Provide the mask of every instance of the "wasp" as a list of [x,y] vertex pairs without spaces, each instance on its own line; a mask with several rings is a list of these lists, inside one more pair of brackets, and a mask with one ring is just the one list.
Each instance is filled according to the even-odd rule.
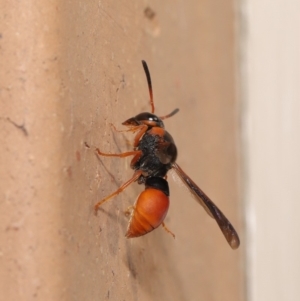
[[126,120],[122,124],[128,128],[124,131],[132,132],[136,134],[134,139],[132,151],[116,154],[105,153],[96,148],[96,153],[99,156],[116,157],[122,158],[132,156],[130,167],[135,171],[132,177],[114,192],[97,203],[94,207],[96,212],[102,204],[122,192],[127,187],[134,182],[145,185],[145,190],[140,193],[135,203],[130,209],[130,218],[126,235],[127,238],[138,237],[146,234],[157,228],[161,225],[171,234],[175,237],[173,233],[165,226],[164,222],[169,206],[169,186],[167,180],[167,174],[172,168],[188,188],[196,200],[217,223],[227,241],[232,249],[237,249],[240,243],[238,235],[233,226],[217,206],[211,200],[181,168],[176,162],[177,156],[177,148],[172,136],[165,129],[163,120],[176,114],[180,110],[176,109],[166,116],[159,117],[154,114],[155,110],[153,96],[152,84],[149,70],[146,62],[142,61],[147,80],[150,97],[151,113],[144,112]]

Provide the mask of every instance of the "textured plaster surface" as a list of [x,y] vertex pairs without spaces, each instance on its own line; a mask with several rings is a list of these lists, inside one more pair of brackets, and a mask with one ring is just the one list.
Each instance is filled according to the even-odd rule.
[[[123,193],[104,205],[95,217],[93,205],[132,176],[128,159],[110,158],[97,158],[92,150],[95,145],[105,152],[122,152],[131,148],[132,133],[115,133],[109,123],[121,130],[123,120],[149,109],[147,84],[140,60],[147,60],[151,72],[157,115],[165,115],[178,106],[181,112],[164,123],[173,136],[179,150],[178,163],[220,207],[242,235],[243,230],[239,202],[238,112],[235,77],[237,54],[235,48],[235,15],[233,2],[220,3],[216,1],[107,1],[22,1],[2,1],[0,43],[0,81],[1,89],[0,112],[0,267],[0,291],[5,300],[145,300],[242,300],[243,290],[242,250],[231,251],[216,224],[192,198],[188,191],[170,176],[171,206],[165,223],[177,235],[175,240],[161,228],[144,237],[128,240],[124,238],[128,221],[123,213],[134,201],[142,187],[135,183]],[[92,147],[86,148],[85,141]]]

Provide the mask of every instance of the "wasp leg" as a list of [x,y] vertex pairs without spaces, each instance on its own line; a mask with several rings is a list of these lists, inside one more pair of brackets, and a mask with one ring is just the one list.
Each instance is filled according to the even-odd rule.
[[129,156],[140,155],[142,152],[139,150],[126,152],[118,154],[106,153],[101,152],[97,147],[95,150],[96,154],[100,156],[117,157],[123,158]]
[[131,131],[131,129],[118,130],[115,126],[114,124],[110,123],[110,125],[113,129],[115,131],[121,133]]
[[[136,127],[136,128],[139,128],[139,131],[136,135],[134,139],[134,147],[137,147],[139,143],[141,138],[145,133],[148,129],[148,126],[146,125],[141,125]],[[138,130],[138,129],[133,130],[135,131]]]
[[142,171],[141,170],[137,170],[134,174],[132,178],[126,182],[114,192],[103,199],[97,203],[94,207],[95,211],[97,212],[98,209],[102,204],[120,193],[132,183],[138,179],[142,173]]
[[172,235],[175,240],[175,235],[172,231],[168,229],[164,222],[162,222],[162,225],[166,232],[167,232]]

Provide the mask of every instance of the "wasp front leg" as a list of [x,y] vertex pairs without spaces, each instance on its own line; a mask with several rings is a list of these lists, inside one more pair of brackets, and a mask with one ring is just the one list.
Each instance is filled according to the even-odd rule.
[[[134,139],[134,147],[137,147],[142,137],[146,132],[148,130],[148,126],[146,125],[142,125],[135,127],[139,129],[139,130]],[[133,130],[135,131],[138,129]]]

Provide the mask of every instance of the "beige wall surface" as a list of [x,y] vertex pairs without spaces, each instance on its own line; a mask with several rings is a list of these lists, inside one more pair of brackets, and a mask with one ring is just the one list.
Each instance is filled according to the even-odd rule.
[[[0,106],[0,240],[0,291],[5,300],[154,300],[243,300],[244,290],[243,250],[245,246],[240,202],[238,108],[235,77],[237,57],[235,35],[235,11],[233,1],[134,1],[3,1],[1,5],[0,68],[1,101]],[[168,177],[171,190],[171,206],[165,223],[177,235],[175,240],[161,228],[141,238],[127,240],[124,236],[128,222],[123,212],[134,200],[143,187],[134,184],[123,193],[104,205],[95,217],[93,205],[132,176],[129,159],[109,158],[97,158],[91,148],[85,147],[85,142],[106,152],[119,152],[131,149],[132,133],[117,133],[112,130],[110,123],[121,129],[121,122],[149,108],[147,84],[140,60],[147,60],[152,75],[156,112],[160,116],[168,113],[178,106],[181,111],[164,123],[174,138],[179,151],[178,162],[182,167],[217,204],[232,222],[241,236],[242,244],[239,250],[232,251],[215,223],[192,198],[188,191]]]
[[300,2],[296,0],[280,1],[264,1],[248,0],[244,2],[242,20],[248,30],[241,35],[243,51],[243,62],[242,74],[245,105],[244,119],[245,162],[247,173],[245,180],[245,188],[247,231],[247,273],[249,301],[290,301],[299,300],[300,290],[300,241],[299,237],[300,221],[299,217],[300,205],[299,199],[300,191],[299,179],[300,175],[300,35]]

